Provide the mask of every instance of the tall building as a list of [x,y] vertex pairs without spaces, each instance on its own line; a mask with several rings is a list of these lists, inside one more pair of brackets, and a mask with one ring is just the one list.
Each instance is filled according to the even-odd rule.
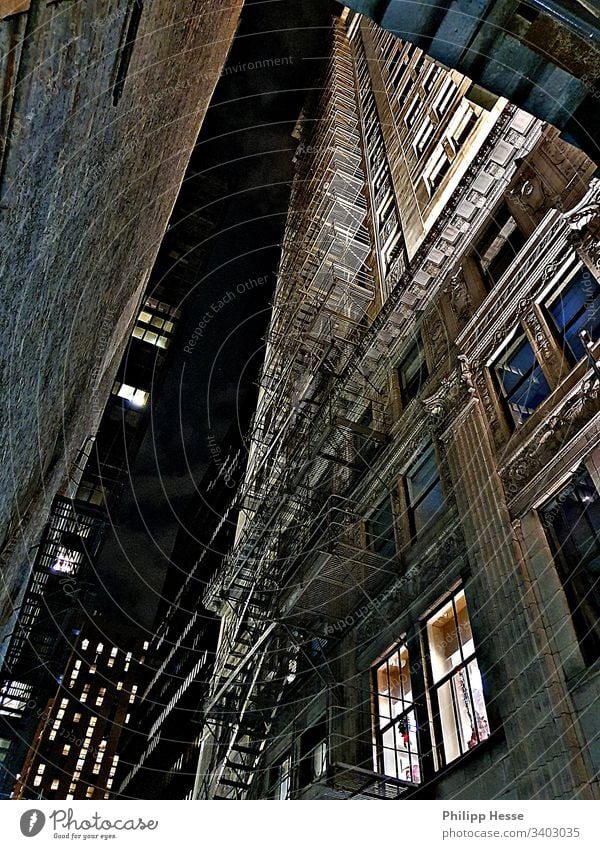
[[597,798],[600,757],[590,706],[598,697],[600,475],[598,357],[600,328],[598,184],[592,160],[560,139],[558,130],[485,90],[347,9],[334,24],[327,78],[299,121],[296,169],[247,471],[238,497],[242,506],[234,547],[206,589],[203,603],[221,617],[220,636],[202,733],[195,798],[237,799],[252,798]]
[[[0,653],[0,736],[4,745],[0,765],[0,798],[29,792],[31,760],[44,730],[39,719],[48,702],[56,709],[57,689],[73,670],[68,665],[81,640],[94,641],[96,635],[88,634],[91,611],[97,606],[106,610],[106,577],[115,571],[114,552],[108,565],[104,554],[109,530],[119,533],[119,509],[135,458],[149,423],[151,398],[160,387],[169,348],[181,318],[183,301],[196,284],[206,255],[207,243],[218,221],[213,207],[222,195],[223,185],[189,168],[177,209],[173,214],[121,362],[96,433],[88,436],[73,467],[66,491],[55,499],[21,603],[14,607]],[[102,638],[105,643],[116,638],[111,629],[127,631],[117,612]],[[118,736],[115,729],[108,743],[114,750]],[[15,790],[16,775],[26,776]],[[50,789],[50,784],[42,783],[37,793]],[[72,761],[61,761],[65,770]],[[101,773],[94,786],[100,789]],[[61,793],[65,788],[65,779],[60,781]],[[78,777],[71,782],[82,788]]]
[[[35,711],[40,723],[15,784],[13,799],[108,799],[118,764],[117,745],[123,730],[128,726],[138,693],[145,680],[143,665],[146,644],[126,650],[108,640],[101,626],[102,620],[96,617],[83,625],[59,686],[48,703]],[[119,645],[132,645],[124,638]]]
[[207,693],[212,672],[219,631],[218,618],[200,603],[204,589],[233,542],[239,508],[234,497],[245,470],[246,452],[240,444],[239,432],[233,428],[221,445],[214,444],[214,464],[198,488],[199,494],[189,519],[178,535],[163,589],[161,604],[157,612],[154,634],[146,654],[150,674],[134,710],[129,730],[122,738],[119,747],[120,764],[113,791],[113,798],[191,799],[194,790],[202,725],[202,705]]
[[37,544],[55,495],[62,493],[84,440],[98,425],[204,116],[236,28],[242,0],[178,0],[90,0],[83,3],[4,0],[0,5],[0,223],[1,259],[0,334],[5,344],[0,370],[4,399],[0,412],[0,639],[13,610],[21,601],[33,565],[29,550]]
[[367,15],[387,30],[425,50],[432,58],[471,77],[478,84],[559,128],[567,139],[572,141],[597,159],[599,126],[597,104],[600,81],[600,8],[595,0],[481,0],[469,4],[459,0],[425,3],[412,0],[354,0],[349,5],[355,10]]

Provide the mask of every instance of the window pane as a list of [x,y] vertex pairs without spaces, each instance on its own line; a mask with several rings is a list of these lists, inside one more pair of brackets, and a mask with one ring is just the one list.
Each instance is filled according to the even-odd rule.
[[550,307],[550,311],[559,332],[563,337],[567,348],[575,359],[579,360],[586,352],[578,334],[584,329],[588,331],[593,341],[597,340],[600,329],[600,286],[594,276],[587,270],[579,270],[573,279],[562,291],[559,296]]
[[451,600],[427,622],[427,635],[434,683],[440,680],[461,662],[461,656],[459,647],[457,627]]
[[373,551],[388,556],[392,556],[395,554],[394,521],[392,502],[391,497],[387,496],[384,500],[374,512],[367,524],[367,529],[369,540],[369,544]]
[[414,398],[419,392],[422,385],[427,378],[428,374],[423,346],[420,337],[419,337],[406,355],[399,368],[399,379],[402,392],[402,398],[405,404]]
[[415,532],[418,533],[434,518],[443,506],[443,497],[440,480],[431,490],[414,510],[414,520]]
[[529,341],[522,335],[507,351],[496,365],[495,369],[512,416],[516,424],[522,424],[526,419],[550,393],[550,389],[536,359]]
[[592,480],[584,467],[572,483],[558,494],[541,512],[543,524],[546,528],[555,556],[558,572],[562,582],[582,651],[587,661],[592,663],[600,654],[600,498]]
[[423,459],[417,461],[407,475],[410,503],[414,504],[439,476],[433,451],[430,447],[427,451]]

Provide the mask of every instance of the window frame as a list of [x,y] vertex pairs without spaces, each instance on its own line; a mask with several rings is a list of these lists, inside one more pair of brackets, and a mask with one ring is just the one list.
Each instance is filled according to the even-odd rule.
[[[421,452],[417,455],[406,469],[403,476],[408,522],[411,541],[415,541],[418,537],[435,523],[445,504],[445,496],[435,447],[432,440],[429,440]],[[419,470],[425,463],[429,456],[433,458],[436,474],[432,481],[420,494],[417,500],[413,501],[411,494],[411,487],[409,482],[415,471]],[[423,525],[417,529],[415,513],[417,509],[438,484],[442,498],[442,507]]]
[[[420,749],[420,743],[419,726],[417,716],[417,707],[413,694],[414,687],[412,677],[408,647],[405,635],[391,647],[370,666],[370,678],[372,707],[371,711],[374,758],[377,773],[384,775],[389,775],[385,770],[385,758],[384,751],[387,747],[383,745],[383,737],[389,730],[394,729],[394,741],[396,741],[396,729],[404,722],[408,728],[409,717],[411,713],[415,726],[415,731],[417,742],[416,751],[411,753],[410,736],[408,734],[408,750],[409,769],[412,776],[415,767],[417,768],[418,780],[401,777],[398,759],[398,748],[394,747],[396,770],[396,774],[389,776],[419,786],[423,780],[423,764]],[[406,653],[411,691],[411,700],[409,705],[392,718],[391,696],[386,697],[390,700],[390,715],[389,720],[385,725],[381,724],[381,714],[379,700],[386,695],[379,691],[378,682],[378,673],[385,666],[389,678],[389,660],[395,655],[400,656],[403,649]],[[405,702],[403,685],[400,682],[401,701]]]
[[[402,405],[405,409],[420,393],[422,388],[430,376],[425,349],[421,332],[419,330],[410,346],[406,350],[404,354],[400,359],[396,368],[396,372]],[[419,359],[419,364],[416,375],[409,381],[404,382],[403,376],[405,371],[411,360],[411,355],[414,350],[418,351]]]
[[[553,389],[544,373],[541,362],[527,334],[521,324],[519,323],[507,339],[506,343],[490,362],[489,370],[496,388],[498,396],[509,425],[513,431],[521,427],[529,420],[552,393]],[[530,370],[524,374],[508,395],[499,372],[502,361],[508,364],[511,351],[513,359],[518,349],[525,344],[529,346],[533,356],[534,364]],[[530,410],[525,417],[511,406],[511,398],[517,390],[523,387],[536,369],[543,379],[548,391],[535,407],[526,409]]]
[[[457,762],[472,750],[477,748],[489,738],[491,734],[487,704],[485,700],[485,693],[482,682],[482,693],[486,710],[487,736],[477,740],[474,745],[463,750],[463,742],[459,731],[460,725],[452,681],[462,670],[467,670],[467,679],[469,691],[469,700],[471,709],[476,716],[475,706],[468,667],[475,661],[478,671],[477,648],[472,630],[468,604],[464,586],[460,584],[435,603],[421,620],[421,638],[422,652],[426,673],[424,682],[430,723],[432,731],[431,739],[434,772],[439,772],[446,767]],[[430,641],[428,631],[428,625],[447,605],[451,601],[461,660],[459,664],[435,680],[433,670]],[[439,691],[449,683],[452,702],[452,718],[460,754],[448,761],[442,722],[442,710],[440,706]],[[459,622],[455,599],[462,594],[464,596],[466,611],[473,642],[473,652],[465,657],[460,636]],[[478,739],[480,736],[479,728],[475,728]]]

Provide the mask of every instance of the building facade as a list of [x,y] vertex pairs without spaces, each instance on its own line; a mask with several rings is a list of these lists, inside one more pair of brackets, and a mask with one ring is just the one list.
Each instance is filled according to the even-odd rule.
[[132,723],[119,745],[120,763],[112,798],[191,799],[195,783],[203,716],[202,711],[212,673],[219,632],[218,618],[201,604],[204,588],[233,543],[239,507],[234,497],[245,470],[246,453],[235,430],[218,448],[214,466],[199,485],[199,498],[192,515],[177,538],[163,590],[154,630],[147,654],[149,676],[133,714]]
[[4,342],[0,379],[4,392],[0,420],[0,639],[13,608],[21,602],[33,564],[29,554],[44,528],[54,496],[63,492],[84,440],[97,429],[205,113],[236,28],[243,0],[151,0],[93,0],[83,3],[5,0],[0,3],[0,220],[2,296],[0,300],[0,334]]
[[59,687],[51,700],[38,711],[39,724],[21,772],[17,775],[12,799],[109,799],[118,763],[117,745],[123,730],[129,725],[139,689],[145,680],[144,653],[147,643],[133,651],[124,649],[107,641],[106,636],[97,620],[86,623],[80,632],[72,654],[68,661]]
[[597,138],[600,131],[597,114],[600,79],[600,8],[590,0],[487,0],[418,3],[413,0],[352,0],[351,8],[368,16],[383,27],[426,51],[432,58],[471,77],[476,83],[559,128],[567,139],[578,145],[594,159],[598,158]]
[[[169,349],[182,316],[184,301],[196,284],[206,256],[207,246],[218,221],[213,207],[224,193],[222,184],[188,168],[185,185],[163,241],[157,259],[96,432],[86,439],[61,495],[56,498],[36,552],[33,569],[20,604],[14,607],[0,652],[0,735],[4,744],[0,768],[0,797],[49,790],[57,775],[39,785],[41,790],[31,790],[31,758],[40,743],[46,744],[44,723],[40,724],[40,716],[48,714],[47,703],[56,708],[64,679],[68,679],[79,656],[73,656],[81,640],[94,641],[97,635],[88,633],[92,612],[107,592],[107,576],[115,569],[114,552],[105,555],[108,532],[119,534],[119,512],[125,487],[131,482],[133,465],[150,420],[151,399],[160,386]],[[108,631],[128,628],[120,612],[115,612]],[[115,749],[118,735],[116,728],[109,736],[109,748]],[[104,643],[116,637],[111,633],[102,635]],[[74,758],[75,745],[72,758],[61,762],[65,770]],[[96,792],[104,775],[102,771],[95,781]],[[16,775],[25,776],[15,791]],[[60,781],[60,793],[65,791],[64,776]],[[83,793],[78,777],[73,781]],[[68,710],[62,727],[68,723]],[[74,740],[79,729],[73,727]]]
[[241,512],[234,548],[208,586],[203,603],[222,618],[219,645],[205,711],[195,798],[390,798],[597,798],[599,755],[591,705],[598,696],[599,373],[596,361],[600,320],[598,191],[594,162],[561,139],[556,129],[431,60],[422,51],[347,10],[333,25],[330,63],[320,94],[308,103],[297,129],[296,169],[246,477],[240,491]]

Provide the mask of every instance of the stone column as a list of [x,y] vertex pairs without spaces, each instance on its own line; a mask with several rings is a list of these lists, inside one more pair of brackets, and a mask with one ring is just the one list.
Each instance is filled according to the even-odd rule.
[[501,480],[498,474],[483,406],[473,394],[441,437],[445,447],[472,568],[472,577],[466,589],[480,667],[487,689],[487,701],[492,729],[501,721],[513,763],[512,773],[516,776],[516,795],[521,798],[596,798],[582,753],[562,675],[543,632],[538,602],[510,517]]

